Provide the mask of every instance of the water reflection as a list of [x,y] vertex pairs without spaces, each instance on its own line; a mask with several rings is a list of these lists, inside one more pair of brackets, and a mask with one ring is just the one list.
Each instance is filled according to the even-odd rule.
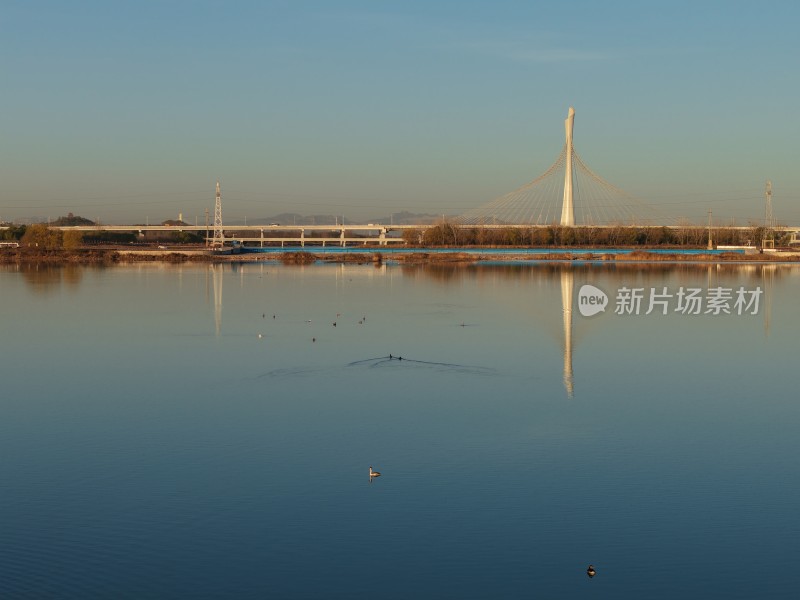
[[777,265],[763,265],[761,270],[762,288],[764,291],[764,331],[765,337],[769,337],[771,325],[772,313],[773,291],[777,269]]
[[[784,264],[690,263],[574,263],[552,262],[536,264],[505,264],[419,265],[402,267],[404,276],[413,278],[426,277],[444,285],[450,285],[463,279],[494,280],[506,279],[521,282],[551,283],[554,287],[557,281],[561,292],[562,330],[560,334],[563,357],[563,385],[568,398],[573,398],[575,393],[575,377],[573,365],[573,354],[576,337],[594,327],[594,320],[580,319],[580,331],[576,332],[573,316],[575,275],[580,274],[582,281],[611,280],[632,287],[657,288],[667,283],[674,288],[696,286],[699,278],[704,276],[706,289],[742,285],[753,290],[759,287],[763,290],[762,307],[765,337],[769,337],[773,316],[773,300],[776,281],[797,272],[797,266]],[[533,313],[534,320],[538,321],[549,318],[540,313]],[[610,302],[615,301],[608,289]]]
[[[509,310],[521,314],[527,326],[548,332],[562,352],[561,377],[567,399],[576,396],[575,373],[576,347],[586,335],[607,323],[608,315],[590,319],[574,316],[575,284],[603,282],[613,304],[613,286],[654,287],[670,286],[673,290],[680,286],[713,288],[717,286],[732,287],[742,285],[750,289],[760,287],[763,291],[760,310],[765,339],[770,337],[775,317],[773,303],[777,288],[787,279],[800,273],[797,265],[786,264],[686,263],[585,263],[569,262],[483,264],[479,263],[410,265],[369,267],[365,265],[326,265],[294,266],[224,263],[197,267],[206,270],[206,292],[209,303],[213,300],[214,333],[218,337],[222,335],[224,278],[234,273],[243,288],[251,276],[266,277],[269,272],[286,274],[323,280],[333,277],[337,289],[345,289],[356,281],[383,279],[391,285],[392,279],[429,280],[448,289],[455,289],[467,282],[474,282],[483,287],[500,290],[510,281],[522,294],[499,294],[495,300],[499,311]],[[28,264],[4,266],[2,271],[19,273],[29,290],[36,294],[51,294],[65,288],[76,289],[82,284],[87,270],[95,266]],[[409,361],[408,366],[483,372],[480,366],[442,363],[435,364]],[[556,313],[558,303],[556,290],[560,291],[560,320]],[[441,311],[448,314],[456,305],[447,305]],[[465,323],[460,316],[457,323]],[[179,279],[185,274],[181,269]]]
[[[370,596],[382,578],[403,583],[393,595],[409,598],[448,580],[448,597],[521,597],[535,588],[542,597],[579,597],[587,585],[601,585],[613,597],[653,596],[652,564],[682,576],[658,581],[660,597],[715,593],[716,597],[789,597],[793,582],[786,565],[795,548],[797,477],[789,465],[798,448],[792,351],[798,338],[796,299],[800,286],[798,267],[643,267],[499,265],[412,269],[333,266],[239,268],[191,264],[179,270],[137,266],[106,269],[103,278],[84,274],[80,294],[60,292],[41,301],[19,273],[0,268],[4,313],[0,328],[15,349],[4,354],[2,496],[4,538],[0,597],[90,596],[100,588],[115,596],[160,597],[180,588],[186,596],[243,596],[270,588],[274,597]],[[762,315],[745,318],[581,316],[577,297],[584,282],[610,293],[620,286],[754,286],[774,280],[771,341],[763,342]],[[390,474],[363,488],[363,462]],[[462,365],[493,367],[497,376],[479,376]],[[599,582],[589,581],[588,560],[598,561]],[[222,321],[224,283],[225,336],[209,340]],[[582,401],[564,403],[565,385]],[[381,537],[363,522],[389,527]],[[164,590],[164,564],[170,565],[169,589]],[[81,393],[84,382],[105,393]],[[256,341],[259,330],[270,336],[270,344]],[[41,578],[41,564],[56,565]]]
[[561,271],[561,289],[562,305],[564,337],[563,352],[563,360],[564,364],[563,371],[563,379],[568,398],[572,398],[574,394],[573,372],[572,359],[572,314],[574,286],[574,272],[570,269]]
[[54,265],[33,263],[17,265],[17,271],[22,275],[24,280],[31,290],[38,294],[44,294],[56,291],[62,287],[76,288],[80,284],[86,267],[75,265]]
[[632,283],[656,286],[669,276],[679,282],[696,281],[698,275],[708,274],[710,281],[727,282],[744,279],[753,284],[762,281],[765,273],[771,273],[777,279],[782,279],[797,271],[798,265],[790,263],[716,263],[668,262],[641,263],[633,262],[587,262],[577,261],[521,262],[513,263],[484,263],[404,265],[399,267],[405,276],[425,278],[441,282],[458,281],[467,278],[486,279],[543,280],[554,281],[560,279],[560,274],[565,270],[581,273],[590,273],[611,276]]
[[223,269],[224,265],[220,264],[214,264],[209,267],[211,271],[213,287],[214,307],[215,333],[218,338],[221,332],[222,319]]

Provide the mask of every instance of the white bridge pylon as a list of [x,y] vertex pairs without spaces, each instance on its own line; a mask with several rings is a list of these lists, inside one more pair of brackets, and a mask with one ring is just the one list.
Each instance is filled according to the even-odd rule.
[[555,162],[540,176],[517,189],[457,217],[456,221],[464,225],[492,225],[513,224],[577,226],[606,225],[652,225],[664,220],[653,208],[603,179],[589,168],[575,151],[573,144],[574,108],[570,107],[565,124],[566,141]]

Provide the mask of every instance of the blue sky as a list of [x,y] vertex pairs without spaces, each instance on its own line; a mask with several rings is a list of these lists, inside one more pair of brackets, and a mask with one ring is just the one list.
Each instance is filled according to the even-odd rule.
[[800,169],[796,169],[800,123],[795,107],[800,96],[798,24],[800,13],[794,2],[683,2],[386,1],[73,1],[4,1],[0,16],[0,74],[3,80],[0,125],[0,219],[57,216],[71,212],[107,222],[156,222],[182,213],[190,221],[213,205],[214,180],[222,180],[225,219],[260,218],[287,211],[371,218],[399,211],[455,214],[482,204],[538,176],[556,159],[563,143],[563,122],[570,104],[576,108],[575,145],[583,160],[605,179],[671,215],[703,220],[709,207],[720,220],[763,219],[764,182],[772,179],[774,212],[779,221],[800,225]]

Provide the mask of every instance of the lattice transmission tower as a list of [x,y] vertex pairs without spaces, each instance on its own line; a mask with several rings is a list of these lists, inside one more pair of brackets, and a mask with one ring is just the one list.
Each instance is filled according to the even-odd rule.
[[214,220],[213,238],[210,246],[220,248],[224,246],[224,236],[222,220],[221,193],[219,180],[217,180],[216,185]]
[[767,180],[765,188],[765,210],[764,233],[764,237],[762,243],[762,248],[775,248],[775,234],[774,229],[775,225],[773,216],[772,203],[772,187],[771,180]]

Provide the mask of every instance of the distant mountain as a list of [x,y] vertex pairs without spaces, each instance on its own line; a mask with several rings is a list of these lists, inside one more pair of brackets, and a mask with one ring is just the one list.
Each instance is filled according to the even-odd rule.
[[[334,215],[311,215],[307,216],[294,213],[283,213],[269,217],[252,219],[247,219],[247,225],[271,225],[275,224],[280,225],[333,225],[341,223],[341,218]],[[224,223],[227,225],[241,225],[245,222],[242,220]]]
[[70,212],[66,217],[62,216],[55,220],[51,224],[55,226],[85,226],[94,225],[95,223],[89,219],[80,216],[76,216]]
[[402,211],[397,213],[393,213],[388,217],[377,217],[369,220],[367,222],[384,224],[407,225],[431,224],[441,220],[442,216],[424,213],[413,213],[406,211]]

